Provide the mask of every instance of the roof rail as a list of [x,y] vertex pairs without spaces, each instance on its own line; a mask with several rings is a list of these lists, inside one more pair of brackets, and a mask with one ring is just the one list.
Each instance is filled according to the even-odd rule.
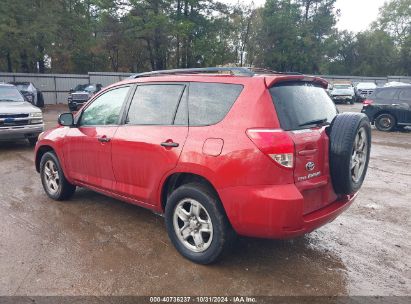
[[215,73],[228,72],[234,76],[246,76],[251,77],[257,74],[273,74],[296,75],[302,75],[301,73],[295,72],[279,72],[264,68],[246,67],[207,67],[205,68],[189,68],[179,69],[161,70],[134,74],[129,77],[130,79],[134,79],[143,77],[147,77],[163,75],[191,74],[208,73]]
[[266,68],[246,67],[248,69],[256,74],[276,74],[293,75],[302,75],[301,73],[297,72],[282,72],[276,71]]
[[145,72],[131,75],[129,78],[134,79],[142,77],[148,77],[162,75],[190,74],[207,73],[215,73],[228,72],[234,76],[246,76],[250,77],[256,74],[248,68],[242,67],[209,67],[207,68],[193,68],[181,69],[161,70],[149,72]]

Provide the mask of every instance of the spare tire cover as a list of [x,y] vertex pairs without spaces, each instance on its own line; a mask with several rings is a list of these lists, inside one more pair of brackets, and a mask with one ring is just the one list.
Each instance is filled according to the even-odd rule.
[[359,113],[343,113],[336,116],[329,127],[330,149],[330,173],[334,189],[337,194],[345,194],[349,195],[358,191],[362,185],[367,171],[369,161],[371,145],[371,130],[370,123],[366,115]]

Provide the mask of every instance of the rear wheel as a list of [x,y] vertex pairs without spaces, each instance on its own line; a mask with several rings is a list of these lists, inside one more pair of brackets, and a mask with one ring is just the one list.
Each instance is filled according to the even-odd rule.
[[330,127],[330,172],[334,189],[337,194],[352,194],[359,190],[364,180],[367,171],[369,160],[371,144],[371,130],[369,120],[364,114],[356,113],[344,113],[336,116]]
[[76,187],[67,181],[65,177],[57,156],[52,152],[47,152],[42,156],[40,164],[40,172],[42,184],[45,191],[47,195],[51,198],[55,200],[65,200],[70,198],[74,194]]
[[381,131],[385,131],[388,132],[393,131],[396,127],[396,120],[394,116],[390,114],[386,113],[380,115],[376,118],[374,123],[377,129]]
[[201,264],[209,264],[217,260],[224,252],[228,250],[235,235],[226,217],[225,213],[217,196],[207,187],[200,183],[190,183],[180,187],[172,193],[167,201],[165,215],[167,231],[171,241],[180,254],[192,261]]

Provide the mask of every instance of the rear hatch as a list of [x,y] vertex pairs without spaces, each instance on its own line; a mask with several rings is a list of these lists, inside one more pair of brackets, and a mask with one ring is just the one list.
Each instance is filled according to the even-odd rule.
[[337,198],[333,190],[329,173],[329,140],[326,130],[326,126],[331,122],[338,112],[334,104],[322,86],[312,81],[289,81],[276,84],[269,89],[274,103],[281,127],[293,140],[295,149],[294,152],[295,157],[294,164],[294,181],[304,198],[304,215],[322,208],[333,202]]

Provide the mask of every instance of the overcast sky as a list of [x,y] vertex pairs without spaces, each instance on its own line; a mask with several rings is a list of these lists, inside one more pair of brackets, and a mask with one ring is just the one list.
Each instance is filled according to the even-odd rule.
[[[342,30],[348,30],[356,32],[362,31],[367,29],[370,24],[377,19],[379,8],[383,5],[386,0],[337,0],[336,4],[336,8],[341,10],[341,15],[337,27]],[[256,6],[262,6],[265,2],[265,0],[241,0],[239,1],[243,3],[249,3],[254,2]],[[218,0],[226,3],[235,3],[239,2],[238,0]]]

